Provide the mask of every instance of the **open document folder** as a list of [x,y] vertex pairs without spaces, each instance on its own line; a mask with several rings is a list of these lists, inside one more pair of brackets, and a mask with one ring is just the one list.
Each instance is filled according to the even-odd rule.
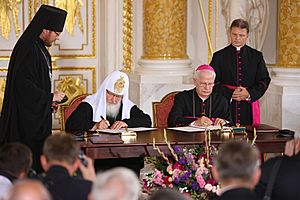
[[[210,130],[210,131],[215,130],[220,130],[222,129],[221,126],[217,125],[219,126],[213,126],[215,125],[204,127],[206,126],[202,126],[190,125],[191,126],[175,127],[169,128],[167,129],[180,131],[187,132],[199,132],[207,130],[207,131]],[[223,126],[223,131],[228,132],[226,131],[231,131],[231,127]]]

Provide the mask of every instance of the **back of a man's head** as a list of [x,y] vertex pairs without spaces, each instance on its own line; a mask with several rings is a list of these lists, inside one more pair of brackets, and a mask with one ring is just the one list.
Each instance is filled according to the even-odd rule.
[[103,173],[98,174],[93,184],[92,192],[91,194],[92,200],[136,200],[139,198],[141,186],[140,186],[138,178],[132,170],[122,167],[118,167],[107,171]]
[[159,190],[155,192],[150,196],[149,200],[187,200],[187,198],[181,193],[177,190],[166,189],[163,189]]
[[32,153],[30,149],[25,145],[20,143],[9,143],[2,145],[0,148],[0,171],[7,173],[12,176],[19,178],[19,177],[22,173],[22,171],[24,175],[27,174],[29,169],[30,169],[32,162]]
[[15,184],[10,190],[6,199],[4,200],[51,200],[49,193],[43,185],[43,184],[36,180],[22,180],[20,181],[15,183]]
[[222,145],[214,161],[214,164],[216,168],[220,182],[235,179],[239,179],[247,182],[248,181],[252,180],[254,174],[257,169],[259,169],[259,153],[258,149],[254,146],[244,141],[236,141],[232,140]]
[[52,161],[59,162],[65,162],[70,165],[74,164],[77,159],[80,152],[80,147],[78,142],[73,139],[71,135],[67,134],[53,134],[47,138],[44,144],[43,150],[43,154],[49,163],[54,162]]

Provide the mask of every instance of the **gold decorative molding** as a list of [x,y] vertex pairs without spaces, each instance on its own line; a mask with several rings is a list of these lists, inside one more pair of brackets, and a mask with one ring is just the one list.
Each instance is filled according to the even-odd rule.
[[92,91],[93,93],[96,92],[96,67],[94,66],[80,66],[76,67],[70,66],[58,66],[54,65],[52,69],[54,71],[72,71],[85,70],[92,71]]
[[1,114],[4,97],[5,88],[6,82],[6,78],[1,78],[0,76],[0,112]]
[[144,0],[143,3],[143,54],[142,59],[187,59],[188,57],[186,51],[186,39],[187,17],[187,0],[170,0],[166,1],[158,0]]
[[[19,14],[19,5],[17,4],[21,4],[21,1],[19,0],[2,0],[0,4],[0,30],[2,37],[6,39],[7,40],[9,39],[9,35],[11,31],[11,23],[13,24],[16,36],[17,37],[19,37],[20,33],[20,28],[18,16]],[[11,14],[12,19],[11,21],[10,16]]]
[[133,46],[132,42],[133,38],[133,0],[123,0],[123,68],[122,70],[126,72],[131,72],[132,68],[133,61],[132,58],[132,52]]
[[[209,0],[208,3],[208,33],[210,40],[212,37],[212,0]],[[212,58],[212,55],[213,49],[210,51],[208,51],[208,64]],[[209,42],[212,43],[212,41]]]
[[299,35],[300,29],[300,0],[286,1],[280,0],[278,6],[279,19],[278,22],[278,39],[277,62],[277,66],[289,68],[300,68],[300,33]]
[[55,0],[55,6],[57,6],[57,7],[65,10],[68,12],[66,20],[65,27],[66,31],[72,35],[74,35],[74,29],[76,25],[76,20],[78,23],[79,30],[83,33],[84,32],[83,27],[82,17],[80,9],[83,7],[83,3],[82,0],[71,0],[67,1],[63,0]]

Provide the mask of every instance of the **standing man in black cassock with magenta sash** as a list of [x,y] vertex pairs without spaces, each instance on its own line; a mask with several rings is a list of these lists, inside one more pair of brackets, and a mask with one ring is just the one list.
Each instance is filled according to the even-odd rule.
[[33,168],[39,171],[41,170],[39,159],[45,139],[51,134],[52,124],[52,114],[54,103],[62,100],[65,94],[61,92],[57,92],[51,93],[51,84],[52,72],[51,57],[46,47],[50,47],[58,38],[63,29],[67,12],[58,8],[46,5],[42,5],[22,35],[17,42],[13,50],[9,64],[0,124],[0,144],[15,141],[21,142],[29,146],[33,153]]
[[263,95],[267,89],[271,79],[270,78],[262,53],[246,45],[246,42],[248,38],[249,30],[249,25],[247,21],[241,19],[237,19],[232,22],[230,29],[230,34],[231,44],[223,49],[215,53],[210,64],[216,71],[215,87],[214,88],[217,92],[223,94],[227,99],[230,104],[232,120],[234,123],[247,124],[254,124],[252,125],[260,124],[260,110],[258,101]]

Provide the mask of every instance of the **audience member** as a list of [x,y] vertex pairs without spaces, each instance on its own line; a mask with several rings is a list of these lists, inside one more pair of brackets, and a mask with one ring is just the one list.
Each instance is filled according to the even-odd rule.
[[27,174],[31,166],[32,162],[32,153],[30,149],[26,146],[24,144],[18,143],[9,143],[2,145],[0,148],[0,199],[1,199],[6,196],[8,191],[13,185],[13,181],[26,177]]
[[181,193],[177,190],[171,189],[173,190],[169,189],[162,189],[157,191],[152,194],[151,195],[149,199],[150,200],[187,200],[190,198],[188,198]]
[[211,66],[207,65],[200,65],[194,72],[193,79],[195,88],[191,90],[180,92],[175,96],[174,104],[169,114],[168,119],[168,126],[172,127],[177,126],[186,126],[192,124],[190,123],[200,126],[213,125],[223,125],[229,122],[231,118],[228,104],[225,98],[217,93],[213,92],[214,81],[216,75],[214,70]]
[[[265,196],[267,186],[270,182],[270,178],[273,177],[275,178],[274,183],[272,190],[271,196],[270,196],[272,200],[296,200],[300,199],[300,194],[298,182],[300,178],[300,138],[291,140],[286,143],[285,152],[285,156],[280,156],[273,158],[271,158],[262,164],[261,168],[262,172],[260,180],[255,189],[257,195],[261,198]],[[275,174],[272,170],[276,162],[280,162],[278,170]]]
[[[67,134],[55,134],[48,137],[45,142],[43,149],[43,154],[41,157],[41,163],[43,168],[46,172],[42,179],[43,182],[50,192],[54,200],[83,200],[88,198],[88,195],[91,190],[92,182],[95,177],[95,172],[93,164],[91,159],[87,157],[85,158],[87,162],[87,166],[84,166],[79,159],[80,149],[79,143],[73,139],[71,135]],[[82,172],[83,178],[75,177],[72,176],[79,167],[81,172]]]
[[6,200],[51,200],[51,198],[49,193],[47,190],[39,181],[35,180],[21,180],[23,181],[18,181],[10,190],[7,198],[3,199]]
[[91,200],[138,200],[141,190],[141,186],[137,177],[134,172],[129,169],[123,167],[119,167],[107,171],[103,173],[98,174],[93,184],[93,187],[91,195]]
[[252,190],[258,182],[260,176],[259,159],[259,152],[256,147],[244,141],[238,141],[232,140],[222,145],[215,159],[214,160],[214,164],[212,168],[215,180],[221,184],[221,194],[218,200],[230,200],[234,199],[239,200],[254,200],[258,199],[255,194]]

